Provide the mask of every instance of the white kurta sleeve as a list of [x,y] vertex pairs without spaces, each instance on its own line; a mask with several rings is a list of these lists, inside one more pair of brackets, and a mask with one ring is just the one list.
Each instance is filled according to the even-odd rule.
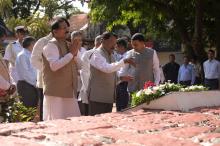
[[93,53],[93,54],[90,60],[90,64],[94,67],[98,69],[103,72],[108,73],[116,72],[117,71],[122,67],[125,65],[124,61],[122,60],[118,62],[112,63],[108,63],[104,57],[98,52],[97,52]]
[[48,61],[50,65],[50,67],[52,71],[56,71],[63,67],[71,61],[72,61],[73,57],[74,56],[70,53],[66,54],[65,56],[60,58],[60,56],[58,48],[55,44],[51,43],[48,43],[43,49],[43,54]]
[[5,50],[5,53],[3,59],[8,61],[11,62],[13,61],[12,56],[12,46],[13,48],[12,43],[9,43]]
[[44,41],[45,40],[41,39],[37,41],[34,46],[33,49],[31,56],[31,63],[33,66],[35,68],[40,71],[42,71],[43,66],[42,61],[42,57],[43,49],[45,45]]
[[153,60],[153,72],[156,86],[157,85],[158,85],[160,81],[160,75],[159,60],[156,52],[154,49]]

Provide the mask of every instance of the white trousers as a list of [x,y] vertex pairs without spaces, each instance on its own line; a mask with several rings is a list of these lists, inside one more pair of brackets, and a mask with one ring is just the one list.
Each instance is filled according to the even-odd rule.
[[60,119],[64,119],[68,117],[77,117],[81,115],[80,112],[78,103],[76,98],[66,98],[50,96],[45,95],[44,97],[43,106],[43,120],[49,120]]

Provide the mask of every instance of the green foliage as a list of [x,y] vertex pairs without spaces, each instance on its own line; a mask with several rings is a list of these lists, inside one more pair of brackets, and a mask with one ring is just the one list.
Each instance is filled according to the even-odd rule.
[[12,107],[12,111],[11,115],[12,121],[10,122],[25,122],[32,121],[34,118],[36,114],[36,110],[37,112],[36,108],[32,108],[30,107],[28,108],[24,106],[21,102],[15,102]]
[[27,0],[29,1],[23,0],[18,1],[14,0],[4,0],[0,1],[0,13],[1,11],[0,17],[4,19],[6,23],[6,24],[10,30],[14,30],[15,27],[19,25],[23,25],[27,27],[30,34],[32,36],[38,39],[48,34],[50,30],[50,28],[48,24],[53,17],[57,15],[62,16],[69,18],[71,14],[81,13],[79,9],[73,6],[72,1],[73,0]]
[[[12,17],[26,19],[31,16],[35,15],[35,14],[40,12],[43,16],[49,17],[49,19],[52,19],[55,15],[64,16],[68,18],[71,14],[75,14],[82,13],[82,12],[72,4],[73,0],[0,0],[0,17],[6,20]],[[80,1],[83,3],[84,3],[84,1]]]
[[[181,42],[186,45],[186,51],[190,56],[195,55],[201,60],[206,55],[204,51],[204,47],[219,47],[220,51],[220,27],[219,29],[220,21],[220,13],[219,9],[220,5],[220,0],[195,0],[191,1],[185,0],[149,0],[145,1],[137,0],[91,0],[89,6],[91,10],[90,15],[93,22],[98,22],[102,21],[107,22],[108,28],[112,29],[114,25],[122,24],[126,24],[130,27],[139,27],[138,31],[144,33],[150,33],[154,39],[155,38],[165,40],[165,39],[171,42]],[[196,19],[198,16],[195,11],[201,8],[203,10],[199,12],[202,16],[201,23],[196,23]],[[194,45],[194,39],[202,45],[198,47]],[[197,30],[202,29],[202,34],[199,34]],[[199,7],[197,7],[196,2],[199,2]],[[199,36],[201,35],[201,39],[194,36]]]
[[72,1],[73,0],[42,0],[41,2],[41,6],[43,9],[41,11],[46,14],[49,18],[50,19],[52,19],[54,16],[59,15],[64,16],[68,18],[69,18],[71,14],[75,14],[82,13],[79,9],[73,6]]
[[31,36],[33,36],[38,39],[45,36],[50,32],[49,19],[49,18],[45,16],[41,18],[38,14],[36,17],[32,17],[29,19],[27,19],[27,25],[28,23],[27,27],[29,32]]
[[134,106],[136,106],[146,102],[147,98],[146,99],[143,93],[142,93],[139,95],[138,96],[136,92],[132,94],[132,101],[131,105]]
[[49,33],[50,29],[49,25],[49,21],[48,17],[45,17],[47,16],[41,18],[38,13],[37,15],[36,13],[36,15],[31,16],[26,19],[22,19],[13,17],[9,18],[6,22],[7,27],[12,30],[14,30],[15,27],[19,25],[23,25],[27,27],[30,34],[29,35],[33,36],[38,39],[39,38],[40,38],[47,35]]
[[27,24],[25,19],[16,18],[14,17],[10,17],[10,18],[6,20],[6,24],[7,26],[10,30],[14,30],[15,27],[21,25],[27,26],[25,25]]
[[12,6],[12,4],[11,0],[0,0],[0,17],[2,17],[6,16],[9,11],[7,10],[10,9]]
[[33,15],[38,11],[40,4],[40,0],[12,0],[12,4],[13,4],[11,9],[13,10],[11,11],[13,16],[17,18],[21,18],[24,19],[31,16],[32,15]]
[[162,88],[166,94],[167,93],[171,92],[180,91],[183,87],[183,86],[179,84],[170,83],[166,83],[160,86],[164,87]]
[[32,121],[34,118],[37,110],[35,109],[37,108],[25,107],[22,103],[17,100],[22,97],[12,96],[8,98],[7,99],[2,105],[2,112],[0,116],[2,116],[4,118],[4,122],[25,122]]
[[154,91],[150,89],[151,90],[142,90],[136,93],[132,94],[132,101],[131,105],[134,106],[141,105],[139,104],[145,103],[149,104],[151,101],[156,99],[164,95],[165,95],[165,93],[162,89],[156,90],[154,90]]

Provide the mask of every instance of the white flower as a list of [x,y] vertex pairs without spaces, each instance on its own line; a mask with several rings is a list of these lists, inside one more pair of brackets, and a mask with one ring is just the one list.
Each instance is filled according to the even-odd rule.
[[160,87],[158,86],[154,86],[153,89],[154,90],[156,91],[160,89]]
[[167,84],[163,84],[159,85],[160,90],[161,89],[164,89],[166,85]]
[[144,90],[144,94],[149,95],[153,93],[153,91],[149,88],[145,89]]
[[188,89],[194,90],[196,87],[195,86],[192,86],[188,87]]
[[137,92],[136,95],[138,97],[142,95],[143,94],[143,90],[141,90]]

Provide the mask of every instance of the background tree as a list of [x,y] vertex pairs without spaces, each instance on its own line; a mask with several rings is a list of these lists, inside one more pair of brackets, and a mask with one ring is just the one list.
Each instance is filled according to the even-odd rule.
[[12,4],[11,0],[0,0],[0,15],[1,19],[6,17],[10,17],[7,15],[10,13],[9,9],[10,10],[12,6]]
[[148,33],[152,34],[156,37],[162,39],[166,39],[171,41],[181,41],[181,43],[185,45],[185,53],[192,57],[197,57],[201,62],[206,58],[205,47],[209,47],[211,46],[216,47],[218,43],[216,39],[218,38],[219,34],[213,33],[214,31],[209,30],[210,28],[215,29],[219,29],[216,24],[219,19],[217,21],[217,17],[219,17],[219,8],[220,6],[218,0],[194,0],[190,1],[186,0],[150,0],[146,1],[134,0],[92,0],[88,3],[91,10],[90,14],[91,18],[94,22],[107,21],[110,29],[114,26],[120,24],[131,24],[137,27],[144,24],[145,27]]
[[83,13],[77,8],[75,7],[74,6],[72,2],[75,0],[0,0],[0,19],[4,21],[9,28],[13,31],[15,26],[19,25],[23,25],[27,27],[30,33],[30,35],[32,35],[37,38],[44,36],[49,32],[49,28],[48,24],[51,19],[55,16],[64,16],[68,18],[73,14]]

